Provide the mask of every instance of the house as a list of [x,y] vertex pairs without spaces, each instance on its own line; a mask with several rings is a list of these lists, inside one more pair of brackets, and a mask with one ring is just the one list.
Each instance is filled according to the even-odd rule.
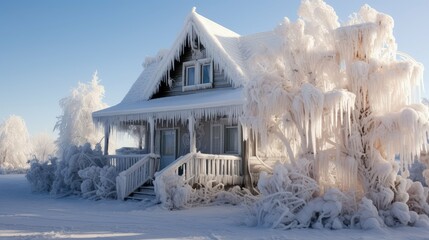
[[118,196],[123,200],[153,178],[158,170],[157,176],[164,174],[180,174],[190,183],[203,183],[210,179],[233,185],[251,185],[248,166],[250,157],[256,156],[256,142],[249,129],[242,125],[240,121],[245,101],[243,86],[249,79],[247,62],[252,56],[252,51],[263,51],[263,46],[258,43],[269,40],[273,36],[272,32],[262,33],[246,36],[242,36],[198,14],[194,8],[185,21],[184,26],[170,50],[161,52],[154,58],[146,59],[143,71],[122,101],[117,105],[93,113],[94,122],[103,125],[105,130],[105,154],[107,154],[109,137],[112,128],[132,130],[139,132],[141,155],[124,154],[108,156],[112,165],[116,166],[121,173],[117,179]]

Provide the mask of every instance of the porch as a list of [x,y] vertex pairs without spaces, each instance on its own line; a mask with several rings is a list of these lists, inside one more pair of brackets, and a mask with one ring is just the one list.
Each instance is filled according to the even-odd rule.
[[[151,99],[143,102],[127,103],[121,103],[116,106],[93,113],[95,122],[104,126],[105,130],[104,145],[104,153],[112,166],[117,167],[118,174],[117,181],[118,199],[124,199],[144,185],[150,185],[155,177],[174,174],[181,176],[190,185],[203,184],[212,179],[224,184],[242,185],[247,171],[246,150],[249,148],[243,140],[243,135],[249,135],[245,129],[238,120],[242,113],[242,89],[215,89],[209,92]],[[120,130],[134,133],[138,140],[141,154],[137,155],[120,154],[116,155],[108,155],[109,149],[109,139],[113,129]]]
[[[118,174],[116,181],[118,199],[124,200],[133,193],[145,184],[151,186],[156,176],[161,178],[165,176],[172,175],[182,176],[184,181],[190,185],[198,184],[203,185],[207,182],[213,180],[228,185],[240,185],[243,183],[242,158],[236,155],[220,155],[197,153],[189,153],[182,156],[164,168],[160,170],[160,156],[156,154],[126,155],[105,155],[110,165],[116,167]],[[150,189],[150,186],[145,189]]]

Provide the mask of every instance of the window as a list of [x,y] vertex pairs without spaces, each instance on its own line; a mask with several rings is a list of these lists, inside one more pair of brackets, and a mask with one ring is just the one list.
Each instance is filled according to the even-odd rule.
[[211,153],[214,154],[220,154],[223,152],[222,149],[222,125],[218,124],[214,125],[212,125],[211,132]]
[[238,130],[237,126],[226,126],[224,132],[225,137],[224,148],[224,152],[227,153],[233,153],[237,154],[238,152]]
[[239,154],[239,132],[237,126],[227,126],[220,124],[212,124],[211,129],[211,154]]
[[193,66],[188,66],[190,67],[186,67],[186,83],[184,83],[188,86],[196,85],[195,84],[195,67]]
[[183,63],[183,71],[184,83],[182,89],[184,91],[195,90],[200,89],[211,88],[213,80],[213,64],[211,59],[200,59]]
[[211,81],[210,70],[211,72],[211,64],[205,64],[200,68],[202,68],[201,71],[201,81],[203,84],[208,83],[212,82]]

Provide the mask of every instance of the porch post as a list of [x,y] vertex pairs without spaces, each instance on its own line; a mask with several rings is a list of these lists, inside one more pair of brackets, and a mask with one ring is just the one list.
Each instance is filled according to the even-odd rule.
[[241,145],[241,153],[240,153],[242,158],[243,180],[244,186],[252,191],[253,187],[251,180],[250,174],[249,163],[249,149],[250,151],[249,142],[249,133],[250,129],[248,129],[245,125],[240,122],[239,125],[240,125],[239,129],[241,129],[241,134],[240,134],[242,142],[240,145]]
[[195,118],[192,116],[191,115],[188,119],[188,124],[190,139],[190,153],[196,153],[196,144],[195,127]]
[[154,142],[155,134],[155,128],[154,123],[155,125],[154,119],[153,117],[149,117],[148,120],[150,127],[149,125],[150,129],[150,153],[154,154],[152,153],[156,152],[154,151],[155,146]]
[[104,139],[104,155],[108,155],[109,142],[110,132],[110,128],[109,124],[105,123],[104,126],[104,136],[105,134]]
[[[144,148],[145,148],[146,151],[147,149],[147,141],[142,138],[146,138],[147,130],[145,125],[143,124],[141,125],[139,125],[139,148],[140,150]],[[146,146],[143,146],[143,142],[144,144]]]

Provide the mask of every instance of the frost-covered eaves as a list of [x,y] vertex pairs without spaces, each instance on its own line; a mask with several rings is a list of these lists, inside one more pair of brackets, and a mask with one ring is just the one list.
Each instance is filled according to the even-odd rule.
[[122,102],[115,106],[92,113],[94,122],[109,125],[118,125],[124,122],[135,121],[145,121],[151,118],[158,120],[186,120],[192,116],[198,119],[209,119],[225,115],[232,118],[239,117],[242,113],[243,105],[245,101],[243,94],[243,88],[232,88],[228,89],[214,89],[210,91],[193,94],[151,99],[152,100],[129,103]]
[[235,88],[243,85],[243,81],[247,79],[245,63],[243,59],[242,49],[240,47],[240,35],[200,15],[193,10],[186,18],[184,26],[178,36],[171,49],[159,55],[147,64],[145,64],[145,69],[136,81],[125,97],[122,102],[134,102],[148,100],[158,91],[161,81],[165,81],[169,78],[168,74],[174,67],[175,61],[179,59],[185,47],[191,40],[193,30],[198,37],[200,42],[205,48],[207,55],[211,57],[214,61],[224,72],[227,78]]

